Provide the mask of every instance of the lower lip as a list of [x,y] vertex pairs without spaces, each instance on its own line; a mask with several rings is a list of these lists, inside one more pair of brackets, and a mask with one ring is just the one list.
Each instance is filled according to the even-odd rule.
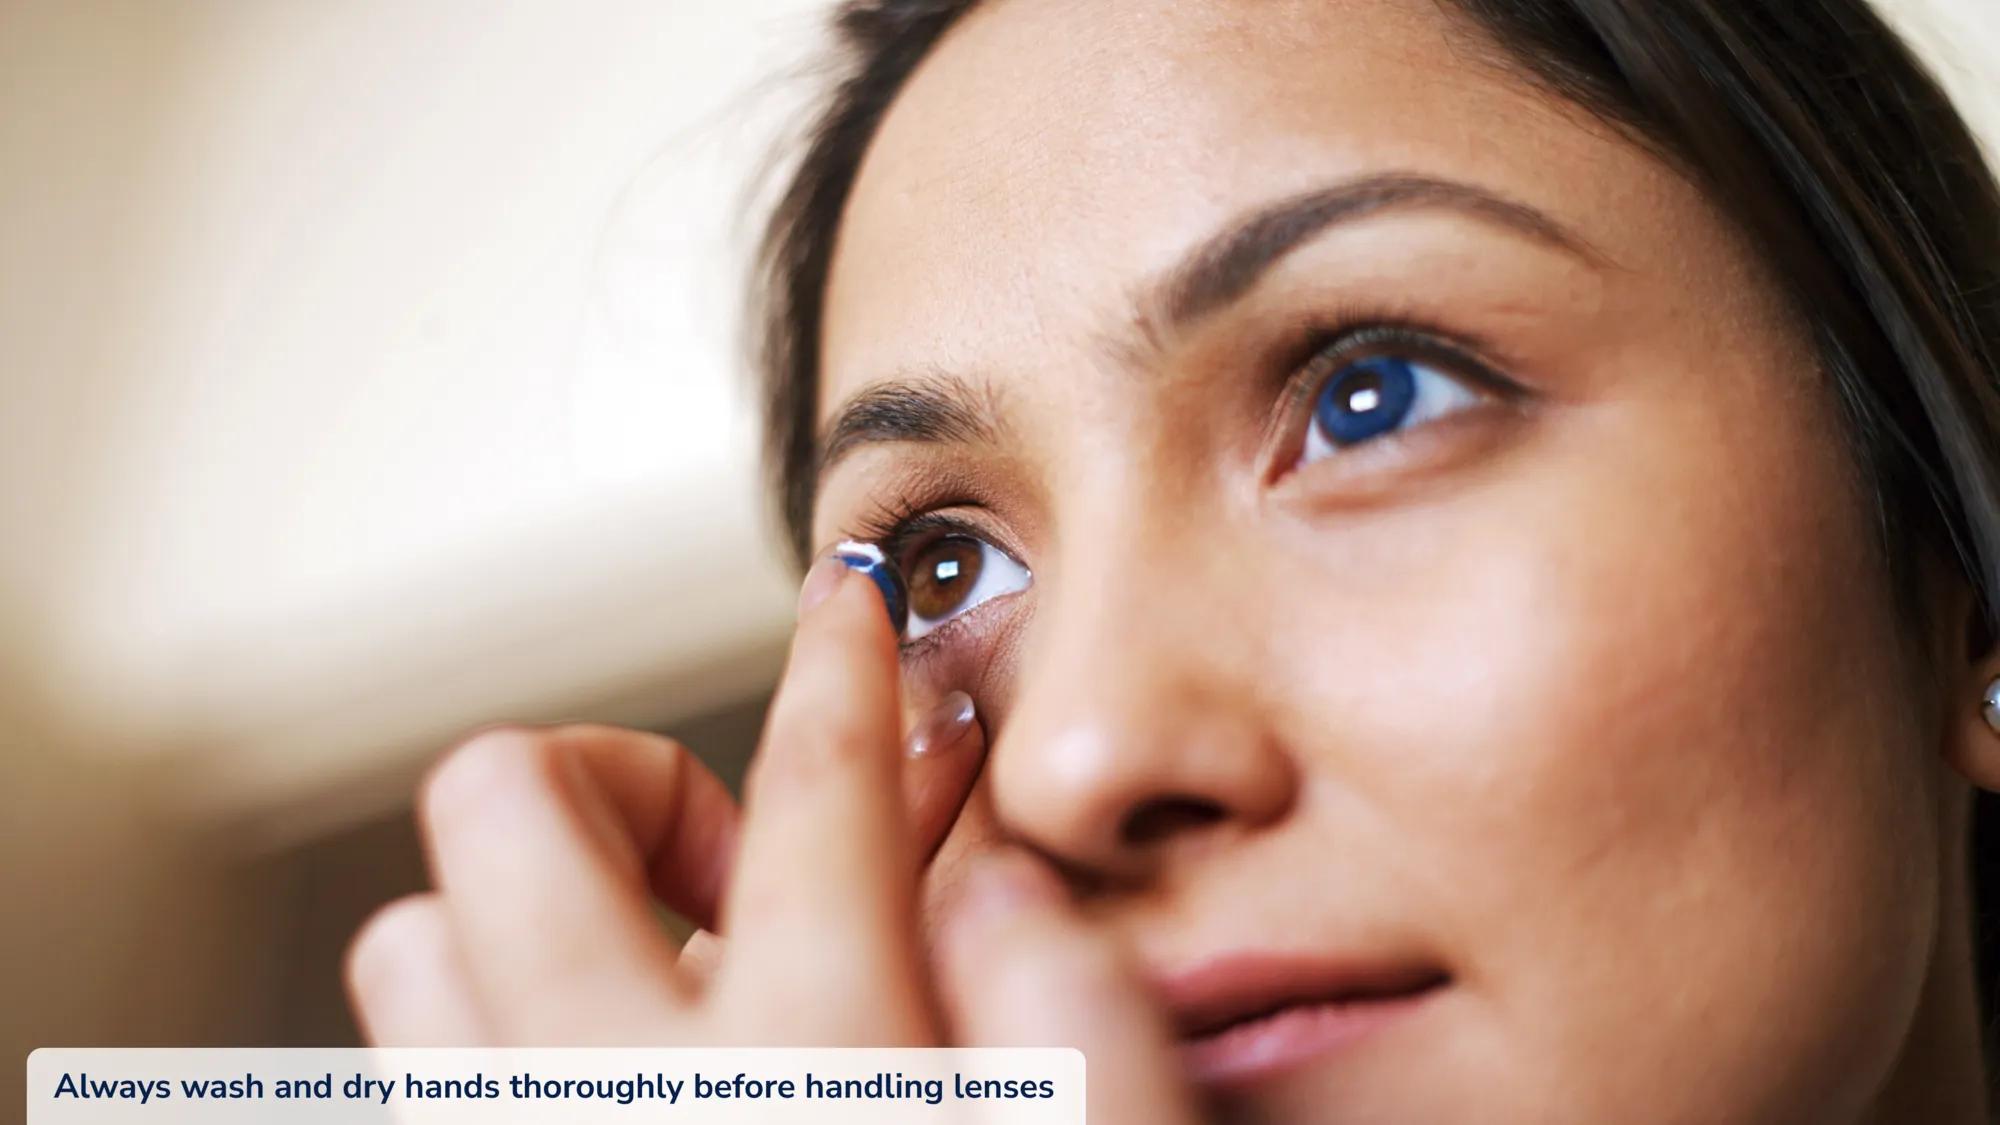
[[1415,1011],[1440,990],[1432,989],[1379,999],[1298,1005],[1200,1039],[1184,1042],[1180,1049],[1185,1073],[1199,1086],[1220,1090],[1235,1089],[1275,1076],[1306,1062],[1346,1048]]

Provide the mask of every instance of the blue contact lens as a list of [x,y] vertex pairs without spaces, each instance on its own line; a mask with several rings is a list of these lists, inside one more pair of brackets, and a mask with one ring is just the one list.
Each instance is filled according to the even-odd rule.
[[908,615],[908,601],[901,578],[879,547],[871,543],[856,541],[844,541],[836,546],[834,554],[843,564],[866,575],[880,590],[893,629],[900,638],[905,628]]
[[1419,377],[1412,364],[1395,356],[1377,356],[1349,365],[1327,382],[1315,406],[1315,419],[1335,446],[1360,444],[1402,427],[1417,396]]

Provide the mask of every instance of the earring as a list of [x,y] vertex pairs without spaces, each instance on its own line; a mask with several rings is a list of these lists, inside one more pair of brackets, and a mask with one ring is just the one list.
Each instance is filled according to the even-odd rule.
[[1987,686],[1984,693],[1982,709],[1984,720],[1995,733],[2000,733],[2000,677],[1995,677]]

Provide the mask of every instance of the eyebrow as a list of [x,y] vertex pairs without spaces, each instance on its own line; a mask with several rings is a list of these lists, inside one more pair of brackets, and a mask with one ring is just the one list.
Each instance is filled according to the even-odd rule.
[[965,378],[946,372],[934,371],[864,389],[844,404],[823,440],[817,471],[823,476],[836,462],[865,445],[885,443],[971,444],[994,443],[1002,426],[990,395],[974,393]]
[[[1594,268],[1604,268],[1609,260],[1581,237],[1543,211],[1469,183],[1408,173],[1389,173],[1348,180],[1282,199],[1244,215],[1194,248],[1147,290],[1138,307],[1160,311],[1164,316],[1142,319],[1157,328],[1183,329],[1246,295],[1277,262],[1328,228],[1394,210],[1447,209],[1572,256]],[[1002,427],[991,394],[972,394],[970,379],[936,370],[866,388],[842,405],[823,437],[816,472],[822,476],[849,454],[867,445],[890,443],[991,443]]]
[[1609,261],[1586,241],[1541,210],[1465,182],[1416,175],[1391,173],[1350,180],[1283,199],[1248,215],[1194,249],[1152,290],[1153,298],[1144,307],[1164,309],[1169,327],[1184,327],[1245,295],[1273,265],[1311,238],[1330,227],[1393,210],[1448,209],[1576,257],[1594,268],[1603,268]]

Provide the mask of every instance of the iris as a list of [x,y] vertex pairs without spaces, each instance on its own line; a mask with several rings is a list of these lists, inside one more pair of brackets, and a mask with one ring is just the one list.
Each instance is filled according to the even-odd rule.
[[1359,444],[1401,427],[1417,396],[1417,378],[1412,363],[1397,357],[1378,356],[1350,364],[1330,378],[1322,390],[1315,408],[1315,419],[1332,443],[1339,445]]

